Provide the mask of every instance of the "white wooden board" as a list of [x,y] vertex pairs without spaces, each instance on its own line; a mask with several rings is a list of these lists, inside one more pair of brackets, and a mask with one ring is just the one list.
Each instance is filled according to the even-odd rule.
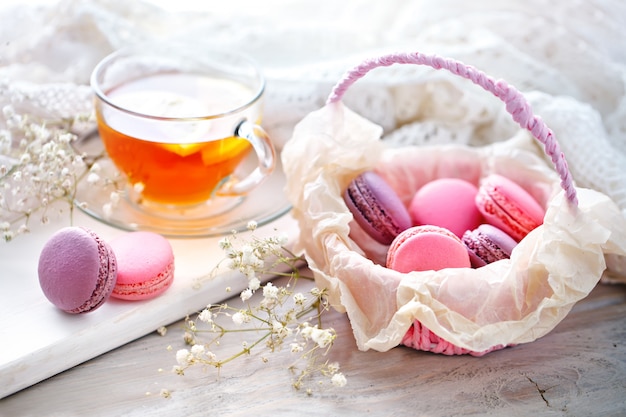
[[[7,244],[0,242],[0,398],[4,397],[154,331],[160,326],[169,324],[201,309],[209,303],[216,303],[231,297],[246,288],[247,282],[243,276],[225,273],[206,283],[199,289],[194,288],[194,281],[210,271],[224,256],[218,245],[219,237],[198,239],[171,240],[175,256],[175,279],[173,285],[164,295],[152,300],[140,302],[127,302],[111,299],[95,312],[79,315],[69,315],[55,308],[43,295],[38,282],[37,267],[40,251],[47,240],[58,228],[69,225],[68,220],[37,229],[29,235],[22,236]],[[260,227],[254,234],[258,236],[273,236],[275,230],[286,233],[294,240],[297,236],[297,223],[287,214],[267,225]],[[108,240],[124,232],[104,225],[78,212],[73,225],[90,227]],[[228,285],[233,289],[229,294],[225,290]]]

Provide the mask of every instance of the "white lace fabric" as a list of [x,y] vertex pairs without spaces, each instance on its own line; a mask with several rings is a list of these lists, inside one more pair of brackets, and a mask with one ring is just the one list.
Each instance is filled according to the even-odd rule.
[[[394,51],[421,51],[458,59],[531,94],[533,109],[553,127],[578,185],[607,193],[626,214],[626,44],[626,3],[616,0],[567,1],[531,0],[523,2],[440,0],[343,1],[324,0],[308,1],[267,0],[261,8],[252,0],[235,0],[220,4],[220,8],[169,12],[148,3],[122,0],[62,0],[57,3],[39,6],[24,4],[3,9],[0,13],[0,108],[11,103],[19,112],[35,114],[44,118],[66,117],[91,111],[90,72],[99,60],[114,50],[139,41],[178,38],[202,40],[204,44],[247,52],[261,64],[268,80],[264,124],[279,145],[290,139],[293,126],[310,112],[322,107],[331,89],[344,71],[368,57]],[[343,100],[348,107],[384,128],[387,141],[421,144],[463,143],[481,146],[509,138],[517,129],[498,101],[455,76],[416,66],[395,66],[374,71],[354,85]],[[559,126],[576,124],[575,134],[559,135]]]

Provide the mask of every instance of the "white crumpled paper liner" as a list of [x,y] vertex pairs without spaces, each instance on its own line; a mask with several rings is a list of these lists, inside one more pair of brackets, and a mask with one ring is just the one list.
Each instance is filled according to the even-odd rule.
[[[348,314],[359,349],[385,351],[398,345],[414,320],[418,320],[433,333],[456,346],[478,352],[497,346],[530,342],[550,332],[567,314],[576,302],[588,295],[601,278],[606,267],[605,254],[626,256],[626,220],[615,203],[597,191],[577,188],[579,203],[577,208],[569,204],[560,188],[558,177],[540,156],[527,134],[481,148],[458,146],[387,148],[381,140],[382,128],[355,114],[340,102],[328,105],[306,116],[296,127],[282,154],[283,164],[287,178],[287,194],[294,207],[293,213],[299,224],[301,236],[298,249],[304,252],[319,287],[328,289],[333,307]],[[544,224],[530,233],[514,250],[510,260],[502,260],[478,269],[463,268],[402,274],[379,265],[384,248],[364,241],[355,228],[350,236],[352,216],[341,198],[342,192],[351,180],[362,171],[375,168],[406,202],[423,183],[438,177],[453,176],[467,179],[475,183],[490,173],[500,173],[520,183],[547,207]]]

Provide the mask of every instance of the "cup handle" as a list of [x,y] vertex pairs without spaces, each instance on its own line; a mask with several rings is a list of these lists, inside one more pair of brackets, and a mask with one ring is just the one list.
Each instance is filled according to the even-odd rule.
[[215,193],[220,196],[234,196],[243,195],[249,192],[256,187],[268,177],[274,170],[276,163],[276,151],[269,137],[262,127],[244,119],[235,130],[235,135],[250,142],[257,155],[258,161],[258,165],[249,175],[242,179],[231,178],[222,185]]

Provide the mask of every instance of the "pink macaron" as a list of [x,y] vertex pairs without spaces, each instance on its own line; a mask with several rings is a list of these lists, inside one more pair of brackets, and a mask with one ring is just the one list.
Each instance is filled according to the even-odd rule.
[[117,271],[117,264],[115,255],[108,244],[94,232],[86,228],[78,227],[66,227],[56,232],[45,244],[40,254],[38,266],[39,283],[44,294],[49,301],[63,311],[74,314],[90,312],[100,307],[109,297],[116,283]]
[[428,225],[424,226],[414,226],[400,233],[394,240],[388,249],[386,267],[404,273],[415,271],[438,270],[449,268],[469,268],[471,264],[467,249],[460,239],[452,232],[442,227]]
[[110,297],[126,300],[144,300],[156,297],[165,292],[172,284],[174,277],[174,257],[172,248],[168,240],[156,233],[144,231],[139,231],[121,235],[110,242],[111,248],[116,254],[118,265],[118,274],[116,284]]
[[462,238],[463,243],[466,245],[471,261],[472,267],[476,268],[484,266],[490,263],[509,258],[517,244],[513,238],[501,230],[489,224],[483,224],[471,231],[466,231]]
[[460,238],[465,231],[474,229],[483,222],[482,215],[475,203],[478,188],[473,184],[460,178],[440,178],[429,182],[422,186],[413,197],[408,209],[414,225],[435,225],[448,229]]
[[483,179],[476,198],[476,204],[487,222],[499,228],[519,242],[531,231],[542,224],[545,211],[537,201],[523,188],[512,180],[500,175],[493,174]]
[[383,245],[389,245],[399,233],[411,226],[411,221],[409,213],[397,194],[378,174],[372,171],[366,171],[355,178],[349,185],[345,191],[343,197],[346,204],[358,224],[367,234]]

